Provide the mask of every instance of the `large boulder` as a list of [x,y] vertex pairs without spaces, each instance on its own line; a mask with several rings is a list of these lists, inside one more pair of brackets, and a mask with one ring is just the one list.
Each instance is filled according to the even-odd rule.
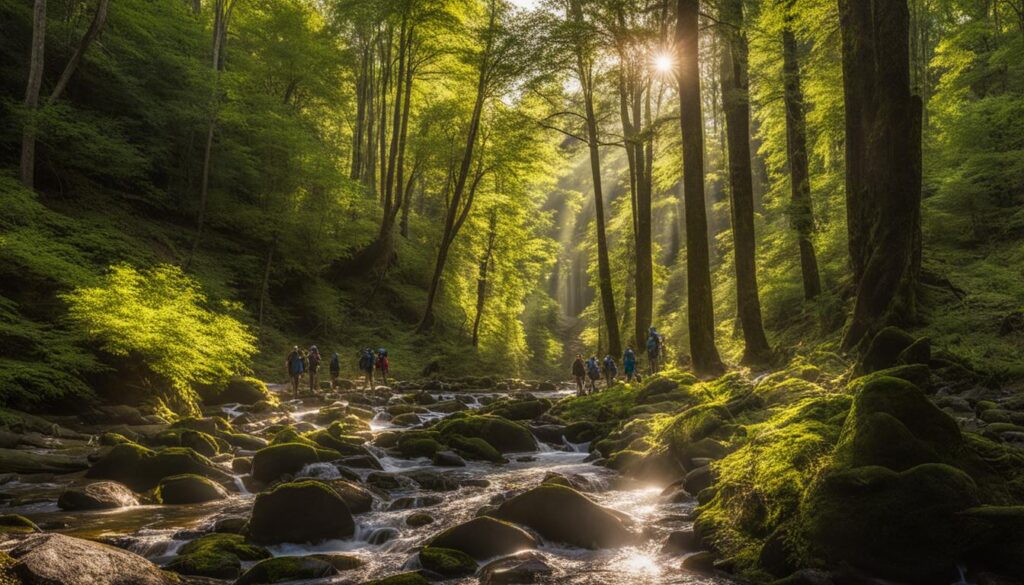
[[150,561],[136,554],[103,544],[54,533],[27,536],[7,552],[17,563],[13,568],[14,574],[26,584],[37,585],[169,585],[178,581]]
[[235,403],[251,405],[263,400],[275,403],[276,399],[263,382],[258,379],[250,377],[236,377],[231,379],[225,387],[219,392],[209,393],[203,400],[208,404],[224,404]]
[[210,534],[185,544],[180,548],[176,557],[166,565],[166,569],[180,574],[225,579],[234,579],[240,574],[242,561],[256,561],[269,558],[270,554],[266,549],[246,543],[243,536],[236,534]]
[[539,399],[503,400],[494,402],[481,409],[481,413],[491,414],[515,421],[532,420],[542,415],[551,409],[552,405],[551,400],[544,398]]
[[435,426],[436,430],[441,433],[442,438],[458,435],[465,437],[483,439],[501,453],[520,452],[532,451],[536,450],[536,442],[528,427],[501,417],[490,415],[474,415],[460,416],[454,415]]
[[188,448],[176,447],[154,451],[133,443],[124,443],[115,446],[86,473],[86,477],[119,481],[135,491],[146,491],[157,486],[161,479],[174,475],[191,474],[201,475],[224,485],[231,485],[231,476],[222,470],[205,457]]
[[350,511],[341,496],[327,484],[317,481],[303,481],[282,484],[267,492],[261,493],[256,497],[250,521],[249,532],[254,541],[265,544],[274,544],[287,542],[302,543],[351,537],[354,532],[354,522]]
[[70,486],[59,496],[57,504],[62,510],[92,510],[117,508],[138,505],[138,501],[134,493],[125,485],[111,481],[99,481],[80,486]]
[[334,489],[346,504],[351,513],[355,514],[368,512],[372,509],[374,498],[370,492],[358,484],[345,480],[338,479],[330,482],[331,487]]
[[954,467],[940,464],[923,464],[899,473],[880,466],[860,467],[828,473],[811,488],[802,505],[806,537],[813,554],[831,565],[849,564],[879,576],[916,583],[939,581],[955,569],[954,564],[973,544],[971,534],[961,528],[960,514],[978,504],[977,487],[970,477]]
[[494,518],[483,516],[450,528],[433,537],[427,544],[430,546],[461,551],[478,560],[483,560],[498,556],[508,555],[526,549],[533,549],[537,547],[537,542],[530,534],[518,527]]
[[871,378],[856,394],[849,414],[846,419],[835,455],[835,462],[842,467],[857,467],[869,465],[880,465],[896,471],[902,471],[923,463],[943,463],[943,454],[956,454],[963,443],[963,438],[955,420],[935,406],[913,383],[897,378],[884,376]]
[[157,500],[166,505],[174,505],[193,504],[224,499],[228,496],[226,490],[218,484],[204,477],[192,473],[163,478],[157,488],[156,495]]
[[595,503],[576,490],[561,485],[543,484],[503,503],[494,514],[498,518],[526,526],[535,530],[545,539],[591,549],[623,546],[635,542],[634,536],[625,526],[619,516]]
[[335,451],[319,449],[309,445],[300,443],[283,443],[271,445],[256,452],[253,458],[251,475],[255,480],[263,482],[271,482],[287,474],[295,474],[308,464],[339,459],[340,455]]
[[879,331],[870,342],[860,362],[860,371],[868,373],[898,365],[901,353],[916,342],[913,337],[898,327],[889,326]]

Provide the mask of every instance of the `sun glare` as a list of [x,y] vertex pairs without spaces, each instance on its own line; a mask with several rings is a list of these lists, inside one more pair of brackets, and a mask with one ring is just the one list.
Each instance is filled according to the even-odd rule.
[[660,73],[670,73],[674,68],[674,61],[671,55],[666,53],[656,54],[653,60],[654,68]]

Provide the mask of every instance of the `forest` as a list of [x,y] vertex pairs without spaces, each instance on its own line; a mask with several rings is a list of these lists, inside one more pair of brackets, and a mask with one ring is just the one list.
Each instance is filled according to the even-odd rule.
[[[1024,582],[1024,4],[1020,0],[0,0],[0,463],[0,585],[125,583],[554,583],[1006,584]],[[79,560],[76,571],[54,562],[52,555]]]

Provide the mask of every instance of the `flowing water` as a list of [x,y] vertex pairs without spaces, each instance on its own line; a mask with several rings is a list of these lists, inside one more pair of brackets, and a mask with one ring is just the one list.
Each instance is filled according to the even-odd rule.
[[[357,531],[352,539],[327,541],[313,545],[285,544],[268,547],[274,556],[322,553],[343,553],[358,556],[366,562],[362,568],[306,583],[353,583],[417,568],[415,552],[428,538],[446,528],[473,518],[479,508],[498,501],[505,495],[537,486],[549,471],[581,478],[592,487],[587,494],[600,504],[630,515],[634,530],[646,536],[638,546],[592,551],[544,543],[540,550],[554,571],[547,582],[582,584],[680,583],[692,584],[729,584],[728,578],[703,576],[680,569],[682,557],[660,553],[661,546],[669,532],[687,528],[694,502],[668,503],[660,495],[660,487],[629,481],[604,468],[587,464],[587,445],[566,445],[555,448],[540,443],[539,452],[509,455],[510,463],[502,465],[470,461],[465,468],[434,467],[428,459],[397,459],[375,449],[386,472],[400,472],[425,468],[461,479],[487,480],[487,487],[465,487],[449,492],[428,492],[412,486],[392,493],[390,501],[376,500],[373,511],[355,516]],[[35,482],[11,481],[0,488],[13,502],[3,513],[20,513],[28,516],[46,529],[107,542],[131,550],[161,564],[171,559],[179,547],[211,527],[218,518],[247,515],[254,497],[239,479],[240,492],[226,500],[191,506],[137,506],[102,512],[62,512],[53,503],[68,479],[62,475],[60,481],[42,478]],[[330,462],[308,465],[299,475],[330,480],[342,475]],[[315,423],[314,415],[321,407],[296,402],[297,407],[289,416],[293,422]],[[436,521],[423,527],[409,527],[404,520],[413,512],[427,512]],[[380,409],[371,426],[375,434],[385,430],[403,430],[390,424]],[[494,392],[460,392],[459,396],[472,408],[480,406],[480,399]],[[414,498],[413,507],[389,511],[391,504],[400,498]],[[569,391],[533,394],[558,400]],[[446,583],[475,583],[477,578],[466,578]],[[229,407],[224,414],[236,416],[240,412]],[[452,398],[452,394],[435,395],[440,401]],[[442,418],[444,414],[432,413],[422,418]],[[372,470],[352,470],[364,476]]]

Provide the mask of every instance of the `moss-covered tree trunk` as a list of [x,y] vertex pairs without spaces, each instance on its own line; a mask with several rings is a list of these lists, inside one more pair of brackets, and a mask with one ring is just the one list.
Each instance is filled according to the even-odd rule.
[[791,204],[790,218],[796,234],[799,248],[802,278],[805,298],[812,299],[822,292],[815,249],[811,237],[814,224],[813,207],[811,197],[807,148],[806,121],[804,112],[797,44],[791,25],[792,16],[789,12],[793,5],[791,0],[787,5],[783,33],[784,96],[786,119],[787,153],[791,183]]
[[479,347],[479,331],[485,304],[488,286],[488,277],[490,265],[493,255],[497,233],[497,222],[498,218],[496,210],[492,208],[489,218],[487,242],[485,250],[480,262],[478,272],[476,307],[472,332],[472,347]]
[[920,271],[921,239],[921,101],[910,92],[909,57],[909,12],[906,0],[839,0],[842,41],[846,123],[846,194],[850,259],[856,288],[856,300],[853,314],[842,347],[851,348],[886,324],[905,324],[915,319],[917,279]]
[[726,123],[728,149],[731,215],[733,232],[738,316],[740,320],[745,343],[743,357],[744,364],[763,363],[770,358],[770,348],[763,327],[757,278],[752,169],[750,146],[750,118],[748,72],[748,48],[744,29],[742,0],[721,0],[720,9],[722,39],[721,78],[723,111]]
[[35,0],[33,7],[33,27],[29,68],[29,72],[24,103],[25,108],[29,111],[31,117],[27,120],[23,129],[20,164],[20,180],[29,189],[33,188],[34,184],[36,133],[36,123],[33,115],[38,105],[44,69],[44,60],[46,25],[46,0]]

